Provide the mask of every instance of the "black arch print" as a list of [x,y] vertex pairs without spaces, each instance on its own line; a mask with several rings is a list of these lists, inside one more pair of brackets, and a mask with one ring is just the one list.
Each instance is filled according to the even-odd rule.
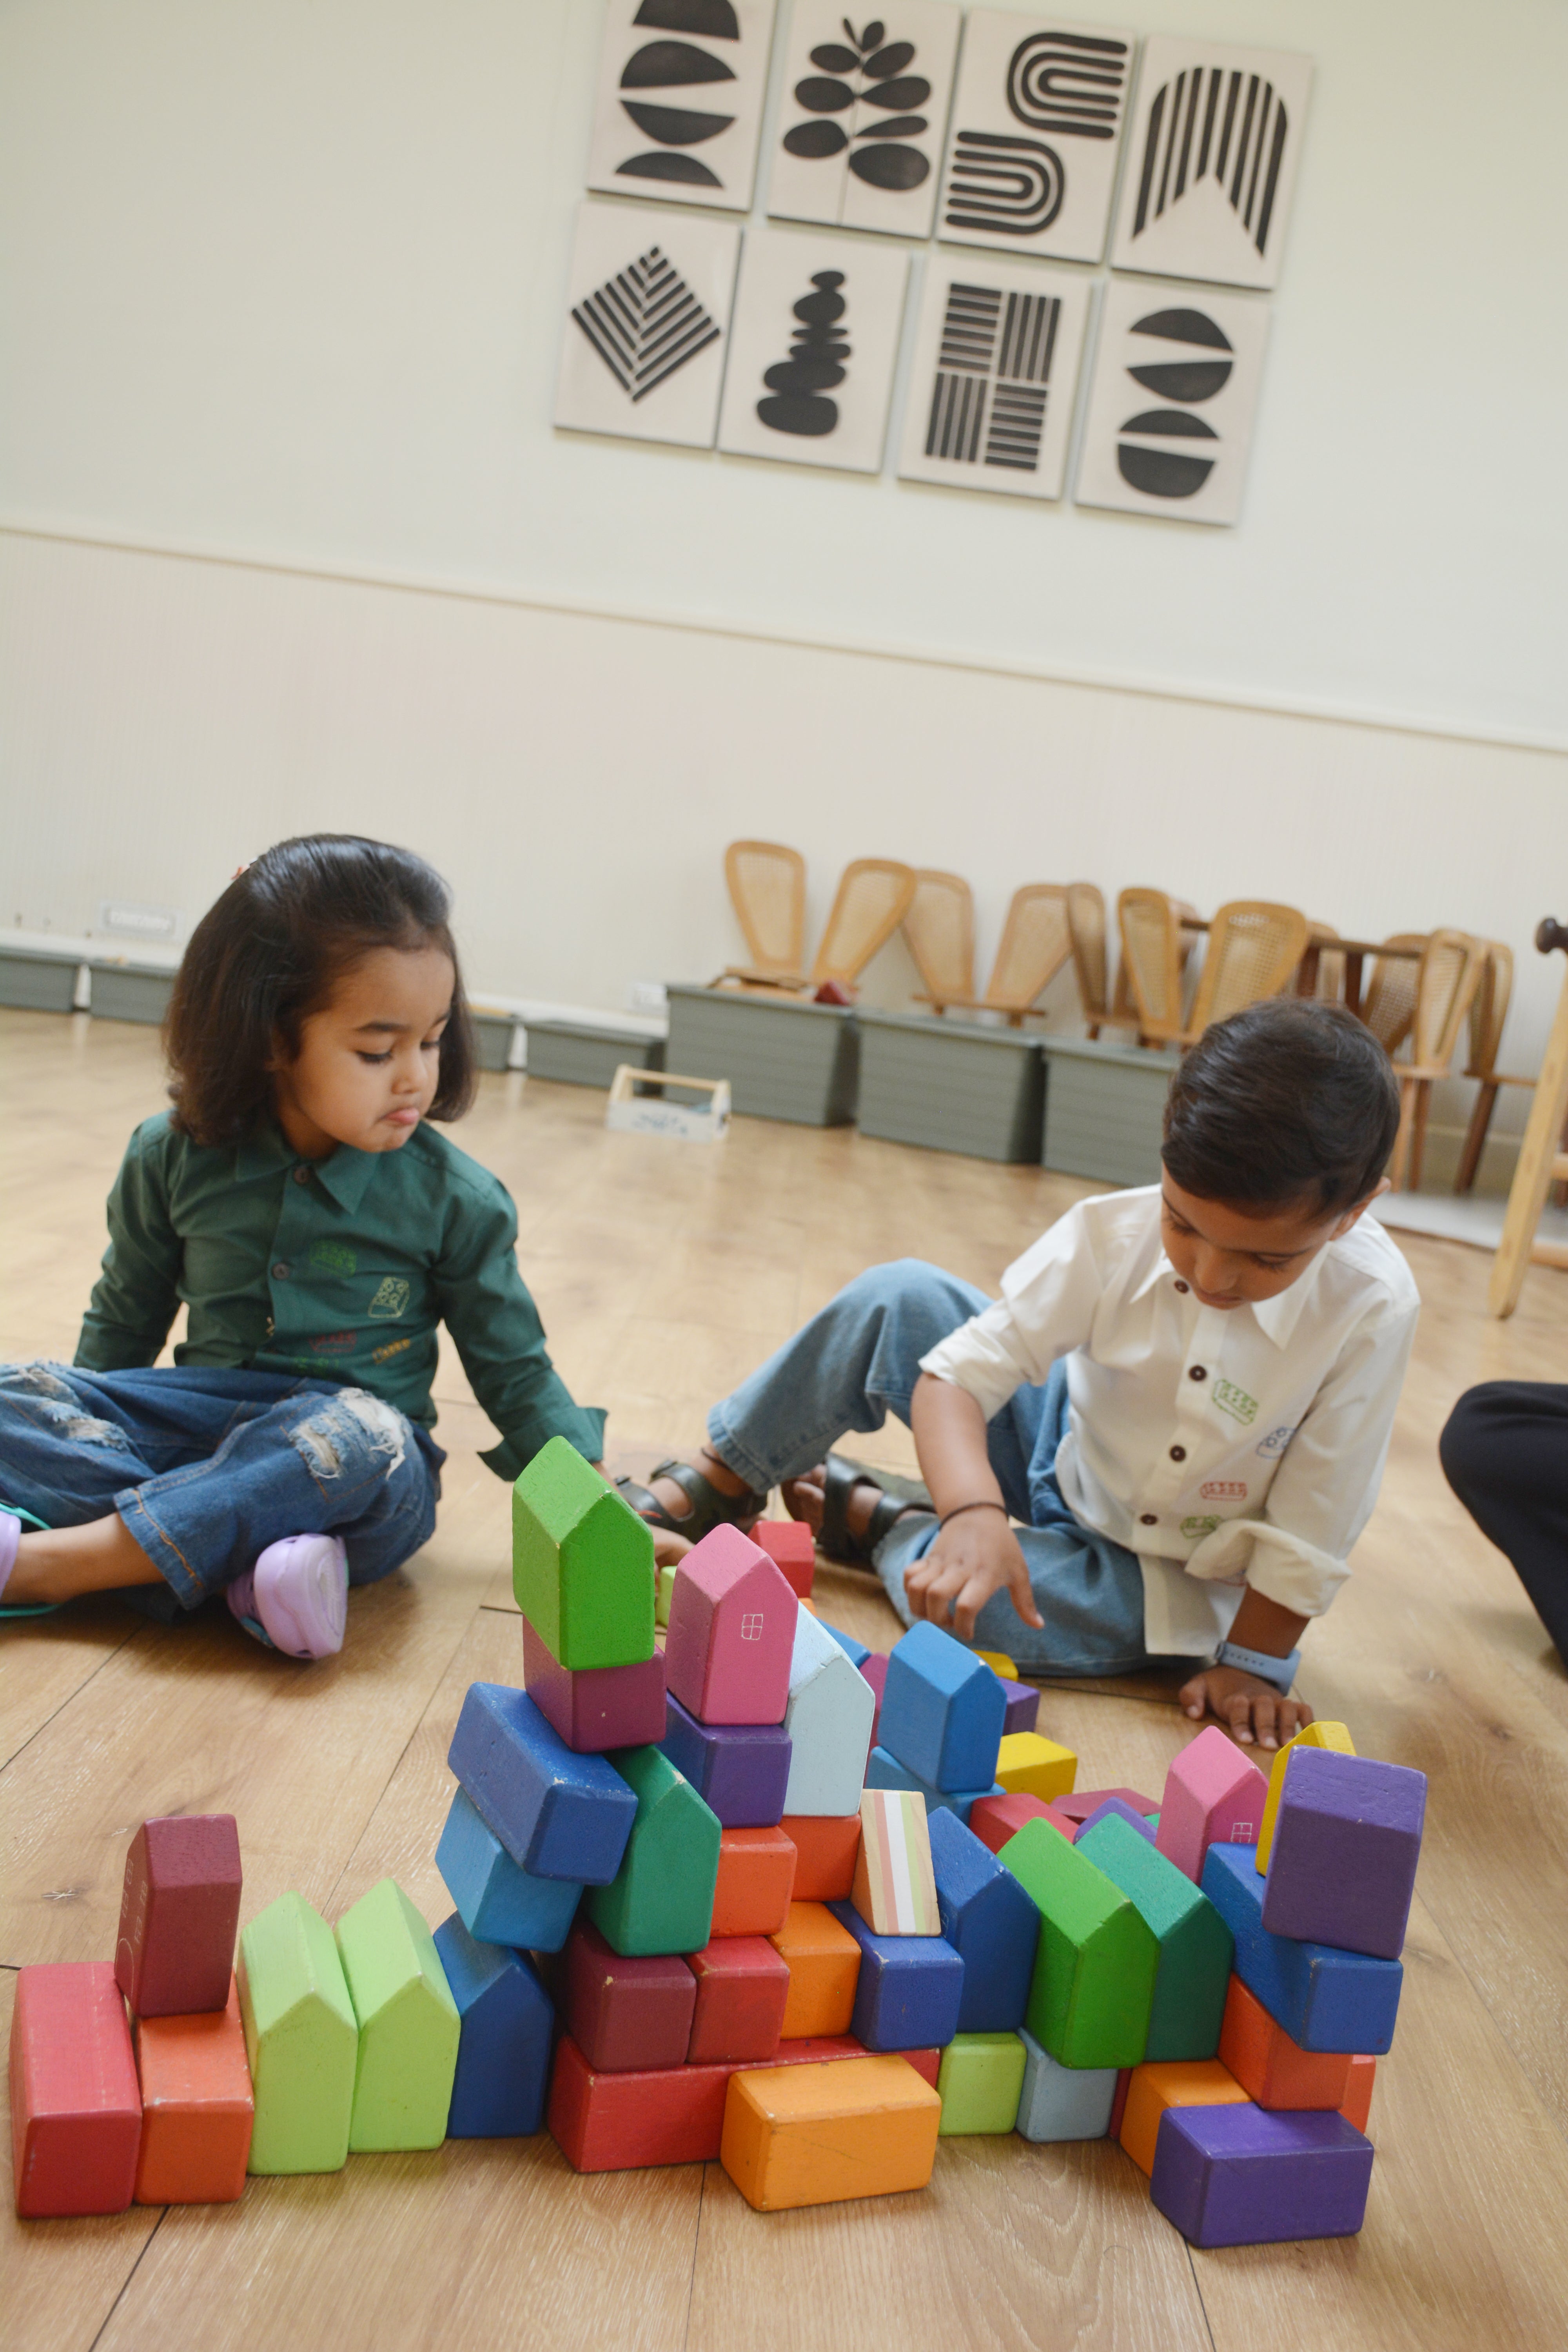
[[[719,189],[724,184],[709,165],[686,151],[719,135],[734,122],[733,115],[622,96],[621,105],[640,132],[657,144],[654,152],[631,156],[616,167],[617,175]],[[622,91],[679,89],[735,81],[734,70],[723,59],[683,38],[666,38],[646,42],[629,57],[619,79]],[[731,41],[740,40],[740,28],[731,0],[642,0],[633,24],[648,29]]]
[[[842,24],[848,46],[829,42],[812,49],[809,59],[818,71],[796,83],[793,96],[809,118],[791,128],[782,142],[786,152],[804,160],[827,159],[849,150],[848,169],[868,184],[890,192],[906,193],[921,185],[930,173],[929,158],[906,142],[929,129],[927,118],[912,110],[925,104],[931,96],[931,82],[905,70],[916,58],[915,44],[906,41],[887,42],[885,24],[877,19],[866,24],[858,34],[847,17]],[[880,117],[860,126],[858,109],[879,110]],[[847,130],[833,117],[856,110],[855,127]]]
[[1025,236],[1037,235],[1057,220],[1066,192],[1066,175],[1058,154],[1044,142],[1002,133],[960,131],[955,141],[945,218],[949,226]]
[[1147,120],[1132,231],[1134,239],[1212,173],[1260,257],[1266,254],[1289,132],[1289,113],[1272,83],[1258,74],[1202,65],[1178,75],[1156,93]]
[[822,437],[836,429],[839,415],[837,404],[825,395],[844,381],[851,347],[841,323],[847,306],[841,290],[846,274],[831,269],[815,273],[811,281],[813,289],[795,303],[792,314],[802,322],[792,334],[790,357],[767,368],[763,378],[770,395],[756,404],[759,421],[771,429],[806,437]]
[[1127,373],[1147,392],[1187,405],[1145,410],[1126,420],[1120,428],[1117,448],[1118,469],[1129,486],[1147,496],[1172,499],[1190,498],[1202,489],[1212,473],[1217,457],[1171,444],[1219,443],[1220,436],[1205,419],[1192,414],[1192,407],[1215,396],[1229,381],[1234,366],[1234,345],[1209,314],[1192,308],[1171,308],[1137,320],[1129,332],[1172,344],[1184,344],[1215,356],[1157,358],[1128,365]]
[[1128,64],[1128,44],[1121,40],[1057,30],[1029,35],[1015,49],[1007,69],[1006,96],[1009,110],[1021,123],[1056,134],[1109,140],[1116,136]]

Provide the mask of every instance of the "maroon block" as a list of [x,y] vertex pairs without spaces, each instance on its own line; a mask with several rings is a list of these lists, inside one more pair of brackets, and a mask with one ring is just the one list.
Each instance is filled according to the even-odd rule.
[[876,1702],[870,1743],[876,1746],[888,1671],[890,1661],[887,1654],[873,1652],[860,1663],[858,1671],[873,1689]]
[[1107,2136],[1113,2141],[1119,2141],[1132,2073],[1132,2069],[1120,2069],[1118,2073]]
[[572,2167],[584,2173],[718,2159],[728,2085],[733,2068],[721,2064],[644,2071],[613,2072],[594,2069],[569,2034],[557,2046],[546,2118],[549,2128]]
[[790,1983],[789,1968],[769,1939],[757,1936],[717,1938],[688,1959],[696,1981],[696,2001],[688,2055],[692,2064],[729,2061],[762,2062],[771,2058],[779,2045]]
[[123,2211],[132,2201],[142,2128],[142,2101],[130,2032],[113,1973],[107,1962],[25,1965],[19,1971],[11,2034],[9,2073],[16,2211],[23,2218],[100,2215]]
[[665,1666],[662,1650],[645,1661],[623,1666],[573,1671],[561,1665],[526,1617],[522,1619],[524,1685],[529,1697],[565,1744],[576,1753],[604,1753],[615,1748],[657,1744],[664,1735],[666,1703]]
[[679,1956],[628,1957],[617,1954],[590,1922],[581,1919],[574,1927],[565,1950],[561,2007],[563,2023],[593,2073],[650,2071],[680,2066],[686,2062],[698,1989],[691,1970]]
[[151,1818],[136,1832],[127,1856],[113,1976],[135,2015],[148,2017],[220,2011],[226,2006],[234,1962],[242,1878],[237,1827],[232,1814]]
[[1159,1811],[1159,1801],[1125,1788],[1117,1787],[1076,1791],[1052,1801],[1056,1811],[1080,1827],[1089,1816],[1111,1799],[1119,1799],[1141,1817]]
[[751,1529],[752,1539],[773,1560],[799,1599],[810,1599],[814,1582],[816,1550],[814,1537],[805,1522],[791,1519],[780,1522],[763,1520],[756,1522]]

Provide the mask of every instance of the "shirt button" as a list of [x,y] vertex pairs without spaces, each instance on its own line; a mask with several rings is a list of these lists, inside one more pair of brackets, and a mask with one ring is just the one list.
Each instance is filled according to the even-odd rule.
[[1141,1524],[1147,1526],[1153,1526],[1158,1523],[1157,1515],[1151,1513],[1141,1514]]
[[1177,1292],[1184,1295],[1188,1294],[1189,1286],[1186,1282],[1180,1279],[1176,1279],[1173,1286]]
[[296,1167],[293,1172],[294,1181],[299,1184],[306,1184],[309,1180],[309,1170],[307,1166],[301,1165]]
[[1189,1369],[1188,1378],[1195,1381],[1203,1381],[1206,1377],[1205,1368],[1199,1366],[1194,1366]]
[[272,1277],[279,1280],[287,1278],[289,1271],[287,1263],[279,1261],[274,1264],[271,1269]]
[[1173,1461],[1181,1462],[1186,1458],[1186,1451],[1184,1447],[1179,1444],[1174,1444],[1170,1449],[1170,1457]]

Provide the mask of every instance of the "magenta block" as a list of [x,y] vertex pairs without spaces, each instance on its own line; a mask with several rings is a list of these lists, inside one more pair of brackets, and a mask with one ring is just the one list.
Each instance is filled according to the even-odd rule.
[[1155,1840],[1157,1849],[1196,1884],[1201,1884],[1205,1855],[1211,1843],[1257,1844],[1268,1788],[1265,1777],[1217,1726],[1210,1726],[1182,1749],[1172,1763],[1167,1776]]
[[1363,2226],[1373,2161],[1373,2146],[1346,2118],[1334,2111],[1268,2111],[1249,2104],[1168,2108],[1161,2120],[1151,2189],[1152,2202],[1192,2244],[1202,2247],[1278,2242],[1353,2234]]
[[1010,1681],[1004,1678],[1004,1691],[1005,1708],[1003,1729],[1003,1737],[1037,1730],[1040,1696],[1039,1688],[1021,1681]]
[[877,1745],[878,1730],[889,1660],[887,1654],[873,1652],[860,1663],[858,1670],[873,1690],[876,1701],[870,1744]]
[[524,1684],[529,1697],[568,1748],[578,1753],[604,1753],[617,1748],[658,1743],[663,1738],[666,1706],[665,1659],[658,1650],[646,1661],[622,1666],[573,1671],[562,1666],[526,1617],[522,1618]]
[[731,1526],[721,1525],[709,1532],[681,1560],[675,1574],[665,1652],[667,1688],[690,1715],[705,1724],[781,1724],[787,1706],[798,1601],[782,1571],[755,1543]]
[[1421,1843],[1426,1792],[1426,1777],[1416,1769],[1326,1749],[1297,1747],[1290,1751],[1276,1823],[1262,1908],[1262,1926],[1269,1932],[1384,1959],[1397,1959],[1402,1949]]

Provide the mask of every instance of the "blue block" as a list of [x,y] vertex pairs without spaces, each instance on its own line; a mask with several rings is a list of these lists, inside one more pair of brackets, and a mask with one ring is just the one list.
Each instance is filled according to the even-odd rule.
[[460,1787],[455,1792],[436,1853],[437,1864],[469,1935],[482,1943],[555,1952],[564,1945],[583,1889],[579,1880],[533,1876],[514,1862]]
[[697,1720],[672,1695],[666,1697],[666,1735],[659,1744],[663,1752],[726,1828],[776,1826],[783,1814],[792,1757],[792,1738],[783,1725],[709,1725]]
[[554,2011],[536,1975],[521,1953],[474,1938],[456,1915],[435,1930],[434,1940],[460,2021],[458,2056],[447,2130],[448,2137],[528,2136],[541,2128],[550,2073]]
[[1256,1870],[1256,1846],[1222,1843],[1208,1847],[1201,1889],[1220,1913],[1236,1938],[1235,1971],[1267,2010],[1303,2048],[1317,2052],[1381,2055],[1391,2047],[1403,1979],[1403,1963],[1351,1953],[1320,1944],[1296,1941],[1264,1929],[1261,1917],[1266,1881]]
[[924,1621],[912,1627],[891,1651],[878,1728],[880,1745],[922,1783],[946,1790],[989,1790],[994,1781],[1007,1705],[1002,1682],[982,1660],[937,1626]]
[[467,1694],[448,1753],[448,1763],[479,1815],[516,1863],[535,1876],[574,1880],[580,1885],[606,1885],[616,1875],[637,1814],[637,1799],[626,1781],[603,1757],[571,1750],[522,1690],[498,1685],[474,1684]]
[[850,1902],[839,1901],[826,1906],[860,1944],[861,1957],[850,2032],[870,2052],[891,2052],[944,2046],[957,2032],[965,1974],[963,1961],[944,1937],[879,1936],[867,1927]]
[[959,1954],[964,1964],[963,1990],[957,2028],[961,2033],[1014,2032],[1021,2027],[1028,2003],[1041,1914],[1018,1880],[951,1810],[927,1811],[930,1840],[942,1937]]
[[1070,2069],[1063,2066],[1040,2046],[1026,2029],[1019,2029],[1026,2051],[1025,2078],[1016,2128],[1021,2137],[1038,2144],[1107,2137],[1119,2075],[1117,2069]]
[[872,1654],[869,1646],[819,1618],[817,1622],[821,1627],[849,1656],[852,1664],[858,1668]]
[[1080,1843],[1087,1832],[1108,1818],[1120,1818],[1152,1845],[1155,1841],[1155,1832],[1152,1822],[1157,1822],[1157,1816],[1150,1817],[1138,1812],[1121,1799],[1113,1797],[1109,1799],[1084,1820],[1079,1828],[1077,1843]]
[[864,1785],[869,1789],[891,1789],[920,1792],[926,1800],[928,1817],[940,1810],[952,1811],[966,1826],[971,1805],[981,1796],[1000,1792],[999,1785],[993,1782],[983,1788],[943,1790],[920,1778],[879,1745],[871,1749],[867,1765]]

